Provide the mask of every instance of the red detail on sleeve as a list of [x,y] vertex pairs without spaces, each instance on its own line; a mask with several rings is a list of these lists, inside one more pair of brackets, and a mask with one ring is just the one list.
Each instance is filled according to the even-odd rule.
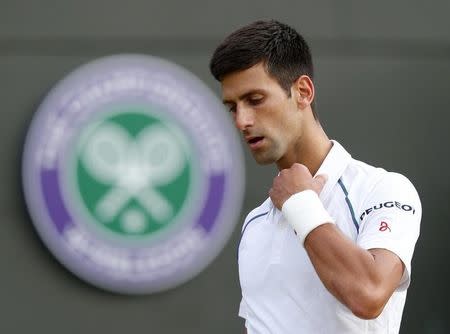
[[379,231],[383,232],[387,230],[389,230],[390,233],[391,231],[391,230],[389,226],[386,222],[382,221],[380,224]]

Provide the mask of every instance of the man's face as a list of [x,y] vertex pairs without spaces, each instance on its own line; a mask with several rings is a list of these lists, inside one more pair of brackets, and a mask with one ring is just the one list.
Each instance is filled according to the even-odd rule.
[[277,81],[268,74],[263,63],[259,63],[248,69],[226,75],[222,81],[222,87],[223,101],[232,114],[235,125],[242,134],[250,149],[253,156],[258,163],[265,164],[277,162],[278,166],[285,168],[287,164],[295,154],[296,146],[301,135],[301,114],[298,109],[294,96],[288,97]]

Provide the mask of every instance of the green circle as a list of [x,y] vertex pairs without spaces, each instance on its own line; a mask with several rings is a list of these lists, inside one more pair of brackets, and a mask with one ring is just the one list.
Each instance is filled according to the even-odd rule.
[[[87,129],[81,133],[76,159],[76,185],[81,198],[82,204],[93,218],[95,223],[119,236],[147,236],[165,228],[173,222],[183,208],[192,187],[192,165],[190,159],[191,153],[186,151],[187,147],[181,138],[173,132],[174,125],[148,114],[140,108],[134,109],[123,109],[111,116],[103,119],[92,129]],[[138,191],[134,193],[121,185],[121,180],[127,172],[113,173],[116,179],[107,181],[99,179],[98,175],[93,170],[92,164],[87,164],[83,156],[99,128],[106,125],[111,126],[127,135],[128,140],[125,145],[127,154],[119,155],[115,147],[121,144],[116,142],[100,143],[100,151],[97,156],[109,166],[119,166],[119,161],[126,161],[122,165],[127,166],[120,171],[129,171],[143,155],[138,146],[139,135],[144,131],[157,128],[166,131],[171,136],[169,145],[159,145],[152,149],[148,157],[148,163],[152,166],[161,168],[168,149],[174,143],[182,148],[183,155],[180,159],[181,163],[173,177],[165,182],[152,181],[145,185],[146,175],[139,174],[143,185],[138,183]],[[118,206],[110,205],[113,213],[106,216],[99,213],[100,204],[105,202],[108,197],[113,197],[117,193],[122,194]],[[156,203],[163,203],[163,207],[170,207],[170,214],[160,215]],[[151,176],[151,169],[145,172]],[[134,155],[129,154],[133,151]]]

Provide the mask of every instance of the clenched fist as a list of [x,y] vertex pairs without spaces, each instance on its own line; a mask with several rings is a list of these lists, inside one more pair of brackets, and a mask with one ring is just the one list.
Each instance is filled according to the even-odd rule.
[[327,180],[327,175],[318,175],[313,178],[307,167],[299,163],[295,163],[288,169],[284,169],[275,177],[271,188],[269,192],[269,195],[274,205],[280,210],[287,199],[296,193],[306,190],[313,190],[319,195]]

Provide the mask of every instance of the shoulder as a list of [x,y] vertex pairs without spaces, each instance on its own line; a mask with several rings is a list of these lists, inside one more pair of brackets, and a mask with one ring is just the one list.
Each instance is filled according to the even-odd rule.
[[351,159],[353,160],[349,167],[343,176],[352,181],[353,189],[353,196],[358,197],[361,210],[361,215],[364,216],[370,208],[382,206],[387,208],[391,206],[409,209],[410,207],[417,212],[421,212],[421,204],[418,192],[410,180],[404,175],[396,172],[388,171],[382,168],[372,166],[359,160]]
[[415,187],[407,177],[401,174],[394,172],[385,172],[377,181],[373,186],[371,190],[368,194],[364,202],[365,208],[361,215],[361,219],[363,219],[365,215],[369,214],[371,210],[380,206],[385,209],[393,208],[402,211],[416,213],[420,216],[421,212],[421,203],[419,195]]
[[385,171],[377,180],[377,181],[374,185],[374,190],[376,193],[381,195],[386,194],[397,194],[399,195],[413,198],[418,196],[417,190],[411,182],[407,177],[399,173],[393,172],[389,172]]
[[369,194],[375,191],[379,193],[387,192],[390,193],[394,192],[399,193],[403,192],[407,193],[411,192],[415,195],[417,195],[417,191],[411,181],[405,176],[399,173],[385,170],[385,169],[379,167],[375,167],[364,162],[354,159],[352,160],[342,177],[354,186],[354,190],[362,193]]
[[372,206],[387,202],[400,203],[404,202],[414,206],[417,210],[421,210],[420,198],[416,189],[410,180],[405,176],[399,173],[386,170],[382,168],[373,166],[359,160],[353,159],[347,167],[341,178],[348,188],[349,196],[355,203],[358,211],[362,214]]

